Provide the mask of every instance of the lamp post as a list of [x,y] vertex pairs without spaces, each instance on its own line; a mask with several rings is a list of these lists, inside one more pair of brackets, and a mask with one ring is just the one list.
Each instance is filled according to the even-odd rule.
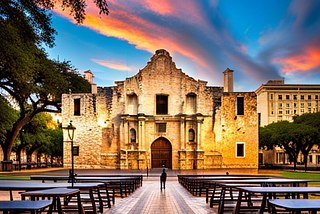
[[71,153],[72,165],[71,174],[69,170],[69,177],[71,177],[72,187],[74,186],[74,157],[73,144],[74,134],[76,127],[75,128],[72,124],[72,121],[70,121],[69,125],[66,127],[63,128],[66,129],[68,133],[68,137],[71,143]]

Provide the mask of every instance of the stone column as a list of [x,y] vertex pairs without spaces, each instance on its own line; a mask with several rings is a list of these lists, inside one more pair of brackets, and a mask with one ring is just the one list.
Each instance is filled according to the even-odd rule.
[[125,147],[127,147],[126,144],[127,146],[129,142],[128,141],[128,130],[129,126],[128,128],[128,123],[124,118],[123,124],[124,122],[123,134],[124,132],[124,141]]
[[139,150],[141,150],[142,138],[142,123],[138,118],[138,140]]
[[142,134],[141,139],[142,140],[141,143],[141,149],[145,149],[145,121],[141,121],[142,127],[142,131],[141,129]]
[[199,120],[197,120],[197,150],[200,150],[200,135],[201,125],[201,121]]
[[126,149],[125,143],[124,140],[124,129],[123,131],[124,120],[122,120],[120,124],[120,128],[119,126],[120,132],[120,137],[119,135],[120,139],[120,148],[122,149]]
[[180,150],[184,150],[186,147],[185,131],[185,124],[184,120],[185,122],[184,118],[181,118],[180,127],[180,137],[181,141],[180,146]]

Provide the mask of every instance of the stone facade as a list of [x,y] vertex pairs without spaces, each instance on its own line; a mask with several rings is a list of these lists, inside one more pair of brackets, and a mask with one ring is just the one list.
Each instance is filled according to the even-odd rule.
[[[74,157],[75,168],[103,168],[136,169],[156,168],[163,166],[174,169],[203,169],[226,168],[243,168],[258,169],[258,119],[255,93],[237,92],[223,92],[223,87],[213,87],[207,86],[207,82],[190,77],[177,68],[169,53],[164,50],[157,50],[145,67],[134,76],[123,81],[117,81],[113,87],[98,87],[97,93],[87,94],[63,94],[62,99],[62,114],[63,126],[67,126],[70,120],[77,129],[74,140],[74,144],[79,146],[80,155]],[[69,167],[71,163],[70,143],[65,132],[64,155],[64,167]],[[233,86],[227,80],[231,91]],[[228,69],[224,72],[234,72]]]

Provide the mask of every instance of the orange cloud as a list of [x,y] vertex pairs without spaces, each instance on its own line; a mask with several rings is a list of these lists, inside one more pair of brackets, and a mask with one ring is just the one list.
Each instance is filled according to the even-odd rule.
[[157,1],[151,0],[146,0],[142,1],[142,4],[145,5],[146,8],[151,10],[162,15],[173,15],[174,9],[172,5],[171,5],[169,0],[162,0],[161,3]]
[[305,52],[301,54],[289,57],[283,59],[279,58],[275,60],[275,62],[281,64],[283,67],[282,72],[307,71],[305,70],[308,70],[313,69],[319,66],[320,66],[320,49],[317,47],[308,47]]
[[[109,16],[98,17],[98,12],[95,7],[89,4],[85,20],[83,25],[103,35],[123,39],[134,45],[139,49],[146,50],[152,53],[156,50],[161,48],[165,48],[172,54],[176,52],[180,53],[190,58],[209,70],[211,67],[195,49],[193,45],[186,45],[181,41],[177,32],[147,20],[143,19],[138,16],[123,10],[113,10]],[[58,8],[54,11],[68,18],[74,22],[69,13]]]
[[120,63],[111,61],[95,59],[90,59],[93,61],[101,65],[112,69],[124,71],[132,71],[132,68]]

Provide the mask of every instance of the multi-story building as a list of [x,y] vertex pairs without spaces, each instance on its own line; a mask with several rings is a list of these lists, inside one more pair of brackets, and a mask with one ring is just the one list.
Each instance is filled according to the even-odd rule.
[[[75,168],[103,168],[136,169],[157,168],[163,166],[174,169],[185,169],[242,168],[257,170],[258,166],[258,118],[256,106],[256,94],[252,92],[233,92],[233,71],[229,69],[223,72],[224,78],[224,87],[217,87],[207,86],[207,81],[197,80],[187,75],[177,68],[170,55],[166,50],[157,50],[145,67],[135,75],[122,81],[116,81],[113,87],[92,87],[92,93],[84,94],[62,94],[62,118],[63,126],[67,126],[71,119],[76,129],[74,145],[79,146],[79,156],[75,156]],[[65,132],[64,151],[64,166],[68,167],[71,163],[70,141],[67,141]],[[87,79],[92,83],[92,72],[86,72]]]
[[[305,113],[313,113],[319,111],[320,84],[285,84],[283,79],[281,80],[269,80],[266,84],[262,84],[255,92],[257,95],[257,110],[259,118],[259,126],[264,126],[274,122],[283,121],[281,120],[293,121],[293,117],[296,115],[301,115]],[[273,151],[264,152],[263,163],[268,164],[283,164],[288,163],[288,156],[283,149],[277,147]],[[320,157],[317,148],[314,148],[310,154],[309,163],[314,164],[320,164]]]

